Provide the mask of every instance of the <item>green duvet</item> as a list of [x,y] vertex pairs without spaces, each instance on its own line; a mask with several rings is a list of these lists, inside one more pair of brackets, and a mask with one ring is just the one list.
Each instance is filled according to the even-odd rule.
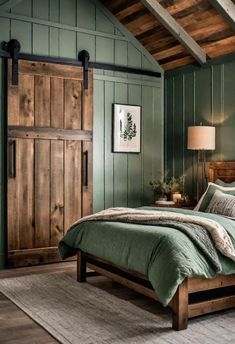
[[[171,300],[178,286],[186,276],[199,276],[207,278],[211,278],[215,276],[216,272],[213,265],[203,252],[186,234],[179,230],[167,226],[147,225],[141,225],[126,223],[98,221],[82,222],[68,232],[58,246],[63,259],[75,255],[78,249],[109,261],[121,267],[136,271],[147,276],[162,304],[167,305]],[[235,247],[235,221],[216,215],[180,209],[171,209],[167,208],[168,211],[194,215],[212,219],[220,223],[228,232]],[[235,273],[235,262],[230,259],[223,256],[218,251],[218,255],[222,268],[222,274],[231,274]],[[144,209],[155,211],[162,211],[164,208],[150,208],[145,207]]]

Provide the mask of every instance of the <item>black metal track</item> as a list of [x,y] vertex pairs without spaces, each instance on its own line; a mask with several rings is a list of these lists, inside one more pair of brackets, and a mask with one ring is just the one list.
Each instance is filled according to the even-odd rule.
[[[158,78],[161,78],[161,73],[148,70],[134,68],[128,67],[112,64],[101,63],[95,62],[88,62],[88,68],[100,69],[113,71],[133,74],[150,76]],[[19,53],[18,55],[18,59],[23,60],[27,60],[41,62],[46,62],[58,64],[69,65],[79,66],[83,66],[82,62],[74,59],[68,58],[51,57],[47,56],[36,55],[23,53]],[[6,52],[7,51],[0,50],[0,58],[11,58],[11,57],[10,53]]]

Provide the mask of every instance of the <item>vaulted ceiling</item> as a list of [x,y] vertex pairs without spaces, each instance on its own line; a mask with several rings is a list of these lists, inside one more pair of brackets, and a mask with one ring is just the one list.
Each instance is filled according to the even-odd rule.
[[[204,54],[207,60],[220,56],[226,55],[235,51],[235,25],[234,21],[235,9],[235,0],[130,0],[101,0],[104,4],[116,17],[141,43],[152,55],[165,70],[174,69],[198,61],[190,46],[195,43],[195,49]],[[158,13],[153,11],[156,4],[155,11],[163,9],[162,17],[166,14],[165,18],[159,18]],[[174,18],[172,24],[171,19],[168,15]]]

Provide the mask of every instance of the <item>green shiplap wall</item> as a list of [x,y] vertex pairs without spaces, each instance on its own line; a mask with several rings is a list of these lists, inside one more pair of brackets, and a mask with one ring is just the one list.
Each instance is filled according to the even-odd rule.
[[[144,76],[131,75],[109,71],[95,70],[94,75],[94,211],[114,206],[138,206],[152,203],[152,193],[148,184],[150,180],[159,174],[163,168],[163,80]],[[8,9],[3,13],[0,6],[0,42],[15,38],[20,41],[23,52],[43,55],[76,58],[79,51],[85,49],[89,51],[91,61],[120,64],[126,66],[148,69],[163,72],[154,59],[148,53],[97,0],[23,0],[12,8]],[[112,102],[137,104],[142,106],[142,141],[141,154],[112,154],[111,147]],[[1,119],[0,134],[1,162],[0,178],[1,182],[0,215],[0,267],[4,265],[4,260],[6,249],[6,204],[5,197],[6,179],[4,175],[5,158],[6,112],[4,103],[5,93],[3,62],[0,58],[0,103]],[[0,0],[0,5],[6,1]]]
[[165,169],[169,170],[169,174],[177,176],[184,173],[186,174],[186,180],[185,191],[193,198],[196,193],[196,171],[193,167],[193,163],[196,162],[196,154],[192,151],[187,150],[187,127],[191,125],[197,125],[201,122],[205,125],[214,125],[216,128],[216,150],[212,152],[207,152],[207,161],[235,161],[235,143],[234,139],[235,123],[235,55],[228,58],[221,59],[213,62],[202,68],[197,68],[193,67],[167,73],[165,77]]

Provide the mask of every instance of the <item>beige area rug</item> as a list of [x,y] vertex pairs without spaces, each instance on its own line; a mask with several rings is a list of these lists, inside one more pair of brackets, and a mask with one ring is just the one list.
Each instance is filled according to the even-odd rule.
[[41,274],[0,280],[0,291],[60,342],[64,344],[124,344],[128,343],[133,344],[187,344],[235,344],[235,310],[198,318],[189,322],[189,328],[185,331],[176,332],[171,329],[171,317],[169,313],[154,314],[118,297],[87,283],[80,284],[69,274],[60,272],[60,273]]

